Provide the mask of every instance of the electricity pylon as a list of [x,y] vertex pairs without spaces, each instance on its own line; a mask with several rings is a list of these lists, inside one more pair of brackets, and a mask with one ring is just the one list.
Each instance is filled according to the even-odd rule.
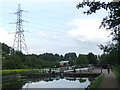
[[22,20],[22,14],[23,10],[21,8],[20,4],[18,4],[18,9],[16,13],[15,13],[17,16],[17,21],[15,22],[16,26],[16,30],[13,44],[13,48],[17,51],[26,52],[24,53],[28,54],[28,51],[27,46],[25,40],[24,32],[23,27],[23,23],[21,23],[25,20]]

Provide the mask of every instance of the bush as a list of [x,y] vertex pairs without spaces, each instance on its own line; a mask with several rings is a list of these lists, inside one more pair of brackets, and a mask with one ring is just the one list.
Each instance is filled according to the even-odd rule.
[[99,88],[101,83],[103,79],[103,76],[101,75],[95,78],[95,79],[89,87],[90,88]]

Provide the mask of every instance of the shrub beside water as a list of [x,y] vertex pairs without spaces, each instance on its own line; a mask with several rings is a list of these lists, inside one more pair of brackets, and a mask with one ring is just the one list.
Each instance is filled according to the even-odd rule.
[[90,88],[95,88],[95,89],[99,88],[104,76],[103,75],[99,75],[101,76],[96,77],[94,81],[93,81],[89,87]]

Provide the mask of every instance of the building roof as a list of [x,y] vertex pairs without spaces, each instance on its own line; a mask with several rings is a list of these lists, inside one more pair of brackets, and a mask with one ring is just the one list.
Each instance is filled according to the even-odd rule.
[[61,61],[58,63],[68,63],[70,61]]

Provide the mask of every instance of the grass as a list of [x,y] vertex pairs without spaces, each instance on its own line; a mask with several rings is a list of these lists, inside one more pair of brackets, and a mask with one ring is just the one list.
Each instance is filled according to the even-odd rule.
[[90,89],[94,88],[95,89],[99,88],[104,76],[102,75],[99,76],[95,78],[95,79],[89,87]]
[[20,74],[25,72],[29,72],[29,70],[27,69],[10,69],[8,70],[2,70],[2,76],[15,74]]
[[112,69],[112,73],[113,71],[116,76],[116,78],[118,81],[120,85],[120,67],[116,67]]
[[23,75],[28,74],[34,74],[47,73],[42,70],[36,69],[10,69],[8,70],[1,70],[2,72],[0,75],[5,76],[10,75],[21,74],[25,74]]

